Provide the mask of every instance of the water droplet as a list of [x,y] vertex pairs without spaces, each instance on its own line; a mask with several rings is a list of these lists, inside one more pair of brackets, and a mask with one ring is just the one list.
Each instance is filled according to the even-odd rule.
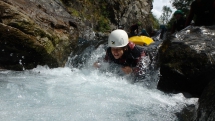
[[22,60],[19,60],[19,64],[22,65]]

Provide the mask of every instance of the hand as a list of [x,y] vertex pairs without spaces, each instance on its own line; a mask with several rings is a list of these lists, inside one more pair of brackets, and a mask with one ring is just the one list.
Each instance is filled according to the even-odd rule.
[[129,74],[133,72],[132,68],[128,66],[124,66],[126,67],[122,67],[122,71],[127,74]]
[[92,65],[96,68],[98,68],[102,65],[98,62],[96,62]]

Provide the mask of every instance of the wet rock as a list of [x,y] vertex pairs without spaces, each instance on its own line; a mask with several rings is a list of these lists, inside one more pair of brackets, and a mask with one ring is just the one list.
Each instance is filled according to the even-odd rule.
[[0,2],[0,21],[1,19],[0,28],[0,65],[1,68],[16,70],[30,69],[35,67],[38,65],[47,65],[50,67],[55,67],[64,66],[66,62],[68,57],[72,50],[71,46],[75,45],[76,42],[79,35],[78,28],[75,21],[68,12],[64,10],[64,8],[61,4],[56,1],[49,0],[45,1],[27,0],[4,0]]
[[56,60],[48,52],[50,51],[47,49],[51,49],[54,47],[50,47],[45,50],[41,43],[39,43],[35,37],[31,36],[28,35],[17,29],[0,23],[0,49],[1,47],[0,54],[1,55],[0,62],[0,67],[7,69],[18,70],[28,69],[36,67],[38,65],[43,65],[47,64],[51,67],[55,67],[59,66]]
[[[107,31],[118,28],[119,25],[123,25],[125,30],[128,31],[130,26],[138,21],[142,23],[142,27],[146,28],[150,26],[151,28],[150,12],[152,8],[152,1],[150,0],[107,0],[101,1],[95,0],[87,1],[81,0],[77,0],[69,1],[63,0],[64,3],[68,10],[73,16],[77,16],[81,17],[81,20],[88,26],[89,26],[97,30]],[[105,30],[102,30],[102,28],[105,28]]]
[[199,99],[199,104],[197,112],[197,115],[195,121],[214,121],[215,119],[215,79],[211,81],[207,86],[203,92],[200,98]]
[[186,105],[185,107],[181,112],[177,113],[176,112],[176,116],[177,116],[179,121],[194,121],[195,116],[196,106],[194,105]]
[[215,60],[214,62],[215,56],[215,27],[189,27],[178,33],[177,32],[176,38],[170,38],[165,41],[159,50],[159,54],[160,72],[161,76],[157,88],[163,91],[172,93],[185,92],[189,93],[195,97],[200,97],[203,91],[210,81],[215,78],[214,72],[215,74]]

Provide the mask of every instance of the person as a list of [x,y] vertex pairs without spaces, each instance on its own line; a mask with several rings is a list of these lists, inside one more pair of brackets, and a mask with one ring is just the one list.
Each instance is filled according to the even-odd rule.
[[138,36],[142,35],[145,36],[150,37],[146,30],[143,28],[142,30],[138,35]]
[[164,25],[160,25],[160,39],[163,39],[164,37],[164,35],[167,30],[166,26]]
[[149,36],[152,37],[156,36],[158,31],[157,29],[153,29],[149,32]]
[[130,27],[130,36],[136,36],[139,32],[139,26],[142,24],[139,22],[135,24]]
[[[122,66],[121,69],[125,74],[130,74],[139,75],[144,74],[143,69],[143,64],[141,60],[146,56],[146,54],[144,50],[140,47],[131,42],[129,42],[128,34],[123,30],[118,29],[113,31],[112,31],[108,38],[108,47],[106,51],[106,56],[105,54],[104,60],[105,62],[114,63],[115,63]],[[94,67],[98,68],[101,66],[99,62],[95,62],[94,65]]]
[[187,18],[186,23],[186,24],[184,25],[189,26],[195,15],[195,20],[193,21],[195,21],[194,25],[197,26],[210,26],[215,24],[215,0],[195,0],[195,1],[191,3],[190,10],[189,14]]
[[174,13],[174,18],[176,19],[173,24],[171,32],[171,34],[176,33],[174,32],[179,31],[185,28],[185,24],[186,20],[184,16],[184,13],[180,10],[176,10]]

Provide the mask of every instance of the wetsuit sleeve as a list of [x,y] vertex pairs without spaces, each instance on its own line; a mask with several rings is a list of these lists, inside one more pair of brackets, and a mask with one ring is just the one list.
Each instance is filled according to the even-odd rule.
[[196,3],[194,1],[191,5],[189,14],[186,20],[185,27],[189,26],[194,16],[195,6]]

